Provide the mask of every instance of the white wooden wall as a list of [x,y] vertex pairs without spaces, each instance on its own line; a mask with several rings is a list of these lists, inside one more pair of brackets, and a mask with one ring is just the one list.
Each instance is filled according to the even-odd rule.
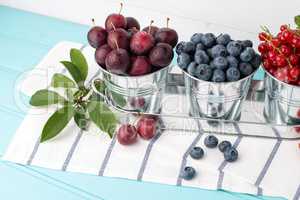
[[[124,0],[124,5],[123,14],[127,16],[134,16],[139,19],[140,23],[144,26],[148,25],[151,19],[155,20],[155,25],[164,26],[166,17],[171,17],[170,25],[176,29],[180,36],[180,40],[185,40],[191,36],[193,32],[212,32],[216,33],[225,32],[229,33],[236,39],[250,39],[257,42],[257,34],[260,30],[260,25],[267,25],[272,30],[278,31],[279,24],[288,23],[293,24],[293,17],[300,13],[300,0],[287,0],[283,1],[275,0],[183,0],[179,1],[171,0]],[[0,4],[18,8],[79,23],[86,24],[90,24],[90,19],[94,17],[98,24],[103,24],[106,17],[110,13],[118,11],[120,1],[116,0],[35,0],[0,0]]]

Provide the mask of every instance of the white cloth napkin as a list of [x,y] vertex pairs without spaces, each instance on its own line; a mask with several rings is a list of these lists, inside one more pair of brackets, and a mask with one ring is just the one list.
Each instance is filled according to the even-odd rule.
[[[26,165],[32,165],[59,170],[86,173],[103,176],[126,178],[141,181],[146,181],[177,185],[196,187],[215,190],[220,189],[244,193],[285,197],[289,199],[300,199],[300,151],[297,146],[298,141],[289,141],[280,139],[266,139],[246,137],[239,134],[244,133],[250,133],[254,131],[264,132],[268,135],[288,134],[285,129],[277,132],[268,127],[252,124],[227,125],[220,128],[214,128],[208,125],[206,121],[200,120],[198,124],[195,120],[170,117],[163,117],[166,127],[193,129],[197,132],[191,132],[167,130],[148,141],[139,139],[137,143],[131,146],[121,146],[114,137],[112,141],[108,136],[92,125],[88,131],[80,131],[72,120],[57,138],[42,144],[38,142],[41,131],[45,122],[54,111],[55,107],[45,109],[31,108],[12,140],[3,158],[5,160]],[[49,84],[50,77],[56,72],[62,72],[67,73],[58,62],[63,59],[69,59],[69,49],[74,48],[81,48],[87,59],[90,67],[88,77],[90,81],[97,73],[98,67],[94,60],[94,50],[88,46],[69,42],[62,42],[55,46],[34,70],[29,72],[20,86],[21,91],[27,95],[32,95],[36,90],[46,88]],[[204,159],[194,160],[188,156],[189,149],[195,145],[204,147],[203,141],[207,134],[202,131],[217,131],[238,133],[234,136],[222,135],[217,136],[219,140],[228,140],[232,142],[239,152],[239,160],[232,163],[225,162],[223,156],[217,149],[210,149],[204,148],[205,152]],[[166,103],[161,113],[169,113],[180,108],[182,113],[188,113],[187,107],[182,107],[186,101],[185,97],[170,95],[165,97]],[[197,171],[197,176],[192,180],[188,181],[182,180],[179,176],[181,169],[186,165],[193,166]],[[256,118],[252,113],[254,108],[249,108],[249,117]],[[256,105],[256,109],[261,109],[261,105]],[[243,116],[245,120],[248,116]]]

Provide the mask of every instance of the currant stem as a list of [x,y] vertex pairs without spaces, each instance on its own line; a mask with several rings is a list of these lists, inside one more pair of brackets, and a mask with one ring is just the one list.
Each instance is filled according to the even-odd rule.
[[123,8],[123,3],[121,1],[120,5],[120,9],[118,14],[120,15]]

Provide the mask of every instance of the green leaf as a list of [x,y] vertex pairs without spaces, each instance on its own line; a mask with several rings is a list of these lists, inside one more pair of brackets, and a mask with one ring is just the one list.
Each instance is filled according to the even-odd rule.
[[300,28],[300,15],[296,16],[295,16],[294,20],[296,25],[297,25],[298,28]]
[[83,130],[87,130],[88,126],[88,121],[89,121],[84,110],[83,112],[81,111],[75,111],[74,120],[78,127]]
[[111,138],[115,132],[117,120],[115,115],[103,102],[95,101],[91,101],[88,105],[88,110],[90,119],[103,131],[107,133]]
[[74,90],[71,88],[66,88],[65,93],[65,94],[70,102],[73,102],[74,100]]
[[40,142],[44,142],[58,135],[65,127],[74,115],[74,111],[72,106],[64,106],[64,107],[56,111],[48,120],[43,128],[41,137]]
[[68,101],[63,97],[61,96],[56,92],[45,89],[37,91],[35,94],[34,93],[30,100],[30,105],[35,106],[43,106],[60,103],[64,104]]
[[84,56],[80,50],[76,49],[72,48],[74,49],[71,49],[70,53],[70,57],[73,64],[76,65],[80,72],[83,79],[83,81],[85,81],[88,73],[88,65],[86,60]]
[[76,88],[76,85],[73,80],[72,80],[66,76],[62,74],[57,73],[53,75],[51,83],[51,86],[55,88],[63,87],[64,88]]
[[72,62],[66,61],[61,61],[61,62],[66,68],[79,87],[79,88],[83,88],[84,86],[84,80],[79,69],[78,69],[76,65],[75,66]]

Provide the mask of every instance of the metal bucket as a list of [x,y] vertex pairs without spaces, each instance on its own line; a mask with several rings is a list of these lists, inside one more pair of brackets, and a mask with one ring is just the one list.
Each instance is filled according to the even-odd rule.
[[290,85],[279,80],[274,77],[265,70],[265,77],[264,81],[265,87],[265,97],[264,114],[267,121],[274,124],[284,124],[293,125],[300,124],[300,87],[296,86]]
[[113,74],[102,68],[103,76],[104,82],[106,86],[106,96],[112,105],[116,107],[125,111],[141,112],[152,113],[159,113],[160,111],[162,98],[166,85],[168,71],[171,66],[169,66],[152,73],[141,76],[124,76]]
[[241,108],[242,104],[246,98],[248,91],[250,87],[252,78],[254,73],[240,80],[235,82],[217,83],[205,81],[198,79],[183,71],[184,75],[185,82],[186,88],[186,94],[191,107],[191,114],[195,117],[201,117],[217,119],[232,120],[238,120],[241,114]]

